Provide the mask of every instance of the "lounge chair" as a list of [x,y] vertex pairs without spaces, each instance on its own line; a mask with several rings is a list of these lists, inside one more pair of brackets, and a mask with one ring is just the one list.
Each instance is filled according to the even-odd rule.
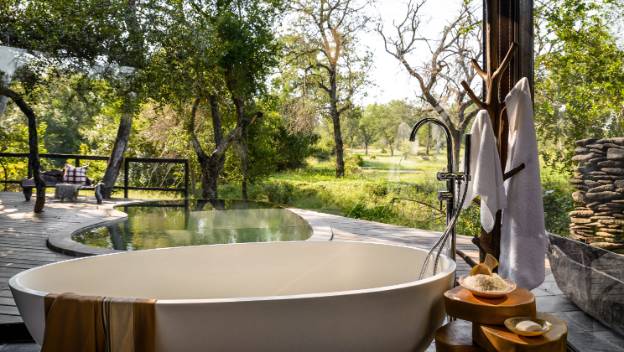
[[[41,175],[44,182],[46,188],[54,188],[58,184],[67,182],[63,181],[63,170],[53,170],[51,171],[42,172]],[[79,190],[93,190],[98,204],[101,204],[103,198],[101,192],[101,183],[94,184],[89,178],[86,178],[86,182],[80,186]],[[29,178],[21,181],[21,185],[26,201],[30,201],[32,194],[33,189],[36,188],[34,178]]]

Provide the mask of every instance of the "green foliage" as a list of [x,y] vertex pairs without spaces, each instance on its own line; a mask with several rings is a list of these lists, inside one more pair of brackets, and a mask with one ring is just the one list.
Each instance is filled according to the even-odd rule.
[[606,22],[609,12],[605,2],[589,0],[565,0],[551,3],[547,6],[537,8],[537,23],[550,33],[539,43],[543,48],[536,58],[535,102],[537,129],[544,161],[551,165],[570,166],[575,140],[592,137],[604,137],[624,134],[624,50],[618,47],[615,36],[610,32]]
[[293,194],[295,193],[295,189],[293,185],[289,183],[283,182],[277,182],[275,183],[268,183],[263,186],[263,190],[266,195],[269,202],[277,204],[290,204],[293,199]]
[[372,220],[386,223],[390,222],[397,217],[396,210],[393,206],[389,204],[377,205],[371,205],[364,202],[357,202],[345,215],[348,217],[359,219]]
[[574,190],[568,180],[570,175],[563,173],[559,173],[552,169],[542,168],[542,179],[543,197],[546,226],[547,230],[558,235],[565,235],[569,234],[569,227],[570,221],[569,212],[573,210],[574,206],[573,201],[571,196]]
[[314,153],[314,146],[318,139],[318,135],[311,133],[289,131],[284,125],[278,125],[270,132],[272,141],[274,148],[274,153],[271,157],[277,171],[284,171],[292,169],[300,168],[305,166],[305,159]]
[[91,0],[76,2],[71,2],[60,0],[41,0],[39,1],[3,1],[0,13],[0,29],[2,44],[57,55],[61,58],[70,58],[74,60],[84,60],[90,63],[100,60],[136,61],[129,59],[128,43],[136,38],[130,38],[125,30],[128,7],[127,1],[107,1],[105,5],[100,0]]
[[363,158],[359,155],[355,154],[349,154],[345,159],[345,172],[348,174],[356,174],[360,172],[360,169],[364,164]]

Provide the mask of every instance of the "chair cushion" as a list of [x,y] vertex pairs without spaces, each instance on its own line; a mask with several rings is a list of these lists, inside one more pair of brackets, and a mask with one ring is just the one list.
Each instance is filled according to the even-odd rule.
[[87,170],[87,166],[79,167],[75,167],[71,165],[66,164],[63,175],[63,183],[70,183],[83,185],[87,184],[87,178],[86,174]]

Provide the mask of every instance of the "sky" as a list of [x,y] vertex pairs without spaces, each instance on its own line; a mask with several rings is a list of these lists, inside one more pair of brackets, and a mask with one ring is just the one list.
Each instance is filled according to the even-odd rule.
[[[362,104],[383,103],[396,99],[406,99],[415,101],[419,92],[416,80],[410,76],[397,60],[385,51],[382,38],[377,32],[372,31],[363,35],[362,42],[368,45],[373,54],[373,62],[374,66],[370,73],[369,79],[373,82],[373,86],[368,88],[366,96],[360,98]],[[422,34],[430,38],[436,38],[443,28],[456,14],[459,9],[462,0],[429,0],[421,11],[423,15]],[[378,0],[374,13],[375,17],[380,17],[387,32],[392,26],[392,21],[401,20],[405,13],[407,0]],[[416,55],[412,58],[414,63],[420,63],[427,60],[429,51],[423,46],[422,55]]]

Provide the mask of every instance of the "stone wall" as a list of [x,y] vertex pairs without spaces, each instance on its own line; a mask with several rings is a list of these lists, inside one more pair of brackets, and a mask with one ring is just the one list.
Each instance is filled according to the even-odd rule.
[[575,208],[570,214],[571,219],[570,230],[572,238],[585,242],[597,247],[612,250],[620,250],[624,248],[624,137],[620,138],[598,139],[588,139],[577,141],[573,161],[577,162],[578,166],[571,181],[577,191],[573,193]]

